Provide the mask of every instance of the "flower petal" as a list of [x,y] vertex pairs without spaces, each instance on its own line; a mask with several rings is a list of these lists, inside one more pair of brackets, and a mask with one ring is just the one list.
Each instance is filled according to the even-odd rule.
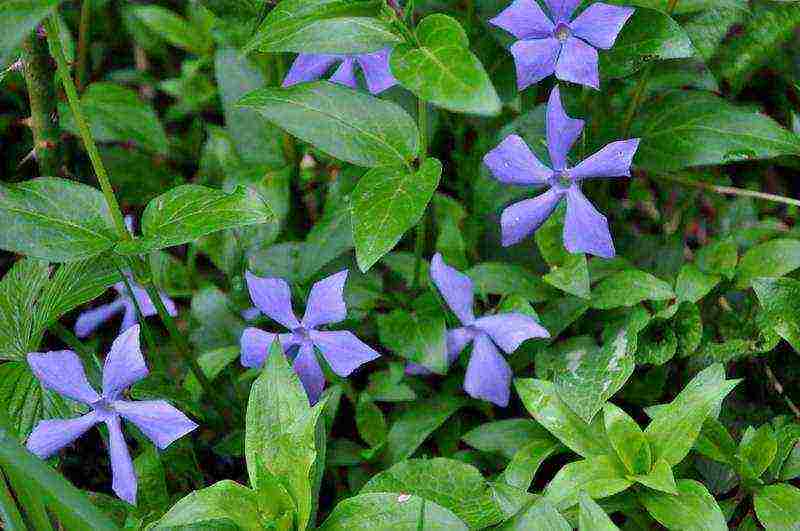
[[124,301],[124,311],[122,320],[120,325],[119,334],[123,333],[138,323],[138,315],[135,306],[131,300],[126,298]]
[[446,302],[448,306],[464,325],[469,325],[474,321],[473,304],[473,282],[468,276],[449,266],[445,263],[440,253],[436,253],[431,262],[430,275],[439,292]]
[[135,506],[138,486],[136,475],[129,451],[122,432],[120,417],[113,415],[105,420],[109,433],[109,448],[112,470],[112,488],[118,497]]
[[471,329],[464,327],[453,329],[448,331],[446,336],[447,346],[448,364],[452,364],[458,357],[467,345],[474,339],[477,334]]
[[363,364],[375,359],[380,356],[377,352],[357,338],[354,334],[348,331],[311,331],[310,336],[314,344],[322,353],[334,373],[343,377],[350,375],[354,370]]
[[570,170],[570,175],[577,180],[606,177],[630,176],[630,167],[634,156],[637,150],[640,140],[639,138],[612,142]]
[[349,57],[344,59],[338,68],[330,78],[330,81],[336,83],[355,89],[359,86],[357,80],[355,73],[354,59]]
[[66,420],[58,419],[40,421],[30,435],[26,444],[27,449],[32,453],[43,459],[47,459],[64,447],[70,444],[98,422],[97,414],[93,411],[80,417]]
[[475,338],[472,354],[467,369],[464,382],[464,388],[467,393],[474,398],[488,401],[505,408],[509,403],[512,372],[508,364],[487,335],[481,334]]
[[276,334],[267,332],[254,327],[248,327],[243,332],[240,341],[241,355],[240,360],[242,365],[246,367],[253,368],[261,367],[269,354],[269,350],[276,337]]
[[389,63],[389,59],[391,52],[391,48],[386,48],[377,52],[359,55],[357,59],[363,73],[369,91],[373,94],[378,94],[397,84],[397,79],[391,74]]
[[316,80],[325,75],[332,65],[342,58],[336,55],[320,54],[299,54],[293,63],[282,84],[283,87],[288,87],[300,83],[308,82]]
[[544,328],[533,318],[527,315],[515,313],[504,313],[482,317],[475,322],[475,326],[490,336],[494,343],[507,353],[513,353],[525,340],[533,338],[550,338],[548,331]]
[[635,10],[635,8],[611,5],[600,2],[596,2],[591,5],[570,23],[571,29],[576,36],[581,38],[597,48],[610,49],[613,45],[620,31]]
[[159,449],[166,449],[171,443],[196,429],[198,425],[176,408],[164,400],[134,401],[125,401],[120,400],[112,402],[112,408],[123,417],[136,425]]
[[555,69],[555,74],[558,79],[592,87],[599,90],[599,78],[598,55],[594,48],[578,38],[570,37],[563,44]]
[[567,115],[562,105],[559,87],[556,85],[551,92],[548,103],[546,115],[547,125],[547,137],[548,149],[554,170],[564,170],[567,165],[567,155],[584,128],[584,121],[580,119],[573,119]]
[[65,350],[43,353],[28,353],[27,360],[32,370],[42,385],[74,400],[90,405],[101,398],[90,385],[87,379],[82,365],[79,358],[73,351]]
[[493,25],[502,28],[519,39],[538,38],[543,38],[553,34],[554,25],[535,0],[516,0],[488,22]]
[[563,192],[554,188],[550,188],[545,192],[531,199],[524,200],[511,205],[504,210],[501,215],[502,246],[508,246],[518,243],[537,230],[547,219],[552,213],[563,196]]
[[313,345],[306,343],[300,347],[298,354],[295,358],[293,364],[293,368],[303,385],[311,405],[316,404],[323,391],[325,383],[324,375],[315,354]]
[[564,230],[564,243],[567,250],[572,253],[584,252],[604,258],[612,258],[616,254],[606,217],[599,213],[577,187],[572,187],[567,194],[567,209]]
[[573,13],[581,2],[581,0],[545,0],[548,7],[556,23],[561,22],[569,22]]
[[516,185],[545,185],[552,174],[552,170],[540,162],[520,136],[513,134],[508,136],[496,147],[485,155],[483,159],[484,164],[488,167],[492,174],[499,182]]
[[336,323],[345,319],[347,314],[343,293],[345,283],[348,276],[348,270],[344,270],[316,282],[312,287],[308,300],[305,313],[302,320],[302,326],[308,329],[314,329],[321,325]]
[[77,318],[74,329],[77,337],[82,339],[87,337],[103,324],[111,319],[118,313],[124,309],[125,303],[124,299],[119,298],[110,303],[99,306],[81,313]]
[[247,271],[246,278],[250,295],[253,302],[263,313],[290,330],[297,329],[300,325],[292,309],[291,294],[289,286],[283,279],[275,278],[261,278]]
[[520,40],[513,44],[510,49],[515,61],[517,77],[517,86],[520,91],[554,73],[561,46],[558,40],[554,38],[531,40]]
[[140,346],[140,325],[135,325],[124,332],[115,339],[109,352],[106,357],[104,364],[102,385],[104,397],[109,400],[114,400],[129,386],[147,376],[148,370]]

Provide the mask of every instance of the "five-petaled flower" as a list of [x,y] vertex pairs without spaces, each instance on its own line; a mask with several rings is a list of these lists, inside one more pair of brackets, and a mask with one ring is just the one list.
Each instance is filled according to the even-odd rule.
[[66,420],[59,419],[40,421],[27,441],[27,448],[42,459],[50,457],[101,421],[108,427],[110,453],[113,477],[112,488],[120,498],[132,504],[136,504],[137,480],[132,461],[122,432],[121,418],[130,421],[159,448],[163,449],[179,438],[193,431],[198,426],[181,412],[164,400],[130,401],[121,398],[124,390],[147,375],[148,371],[139,345],[139,325],[129,328],[115,339],[105,360],[102,381],[102,394],[98,394],[89,384],[78,356],[70,350],[28,354],[27,358],[33,372],[44,386],[72,399],[90,406],[92,411],[80,417]]
[[[497,347],[509,354],[515,351],[525,340],[533,338],[549,338],[549,333],[534,318],[521,313],[502,313],[476,318],[473,312],[473,285],[471,279],[445,263],[441,255],[437,252],[431,262],[430,275],[439,292],[463,326],[447,332],[447,352],[449,364],[453,362],[471,341],[473,346],[464,381],[464,389],[473,398],[486,400],[502,407],[508,406],[512,371]],[[406,372],[413,374],[420,374],[428,372],[417,365],[410,365]]]
[[615,251],[607,220],[588,200],[581,191],[580,184],[584,179],[624,176],[630,176],[630,166],[639,144],[639,138],[612,142],[574,167],[568,167],[567,154],[581,133],[585,121],[567,116],[561,102],[559,88],[555,87],[551,93],[547,108],[546,124],[548,149],[553,169],[540,162],[518,135],[510,135],[484,157],[484,162],[498,181],[508,184],[549,187],[547,191],[534,198],[521,201],[506,208],[501,215],[502,242],[504,246],[514,245],[537,230],[551,214],[565,196],[567,205],[563,236],[566,249],[572,253],[583,252],[606,258],[614,257]]
[[283,82],[283,86],[286,87],[300,83],[314,81],[324,76],[335,63],[341,63],[329,80],[355,89],[358,85],[355,69],[356,64],[361,68],[368,90],[373,94],[379,94],[398,83],[390,71],[389,63],[390,49],[386,48],[377,52],[353,55],[317,54],[302,54],[298,55]]
[[[320,351],[334,373],[343,377],[349,376],[359,366],[377,358],[379,354],[348,331],[329,331],[317,330],[321,326],[336,323],[345,319],[347,313],[343,293],[348,271],[344,270],[315,283],[312,287],[302,321],[298,321],[292,307],[290,286],[280,278],[261,278],[247,272],[246,277],[251,299],[263,313],[289,330],[290,332],[277,335],[284,350],[289,354],[295,354],[293,367],[303,384],[311,404],[316,404],[323,390],[325,379],[315,353],[315,347]],[[241,340],[241,363],[248,367],[258,367],[263,364],[276,335],[256,328],[251,327],[244,330]]]
[[609,5],[601,2],[593,3],[572,21],[571,16],[581,0],[545,0],[551,15],[547,16],[535,0],[516,0],[489,22],[507,31],[519,39],[510,49],[516,64],[518,89],[522,90],[554,73],[558,79],[599,88],[598,54],[596,48],[610,49],[627,20],[634,12],[633,8]]

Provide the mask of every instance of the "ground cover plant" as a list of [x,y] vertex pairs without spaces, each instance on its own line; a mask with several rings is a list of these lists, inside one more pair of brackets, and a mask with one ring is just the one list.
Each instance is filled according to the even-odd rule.
[[787,0],[0,0],[0,520],[2,529],[500,530],[800,530],[800,343],[800,3]]

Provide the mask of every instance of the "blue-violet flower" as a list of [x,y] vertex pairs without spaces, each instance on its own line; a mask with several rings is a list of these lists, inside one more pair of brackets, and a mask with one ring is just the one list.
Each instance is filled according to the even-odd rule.
[[352,55],[318,54],[300,54],[296,58],[283,82],[283,86],[287,87],[300,83],[314,81],[324,76],[335,63],[341,63],[329,80],[355,89],[358,85],[355,70],[356,64],[361,68],[368,90],[373,94],[379,94],[398,83],[391,73],[389,65],[390,47],[376,52]]

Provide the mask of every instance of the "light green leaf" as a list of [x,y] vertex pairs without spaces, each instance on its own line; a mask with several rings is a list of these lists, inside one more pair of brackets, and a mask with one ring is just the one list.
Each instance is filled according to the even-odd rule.
[[403,493],[367,493],[343,500],[334,509],[330,515],[320,527],[318,531],[382,531],[388,529],[399,531],[466,531],[468,527],[450,511],[434,503],[415,496]]
[[567,293],[586,299],[590,299],[590,280],[586,256],[585,254],[580,253],[578,254],[569,254],[562,264],[552,266],[550,272],[544,275],[542,279],[549,284]]
[[681,269],[677,278],[675,291],[678,303],[684,301],[697,302],[708,294],[721,280],[721,276],[704,273],[695,265],[687,262]]
[[637,152],[636,163],[641,167],[659,172],[665,172],[693,166],[726,164],[746,160],[768,159],[784,155],[795,155],[800,153],[800,138],[767,116],[751,108],[739,107],[712,93],[697,91],[674,91],[643,107],[639,117],[633,123],[631,135],[642,139]]
[[377,316],[378,331],[381,343],[398,355],[416,364],[424,367],[438,374],[446,374],[448,369],[448,359],[446,349],[446,329],[444,315],[440,313],[432,315],[427,313],[410,313],[397,309],[387,314],[381,314]]
[[724,516],[715,499],[701,483],[691,480],[679,480],[677,484],[678,495],[670,494],[654,490],[645,490],[640,493],[639,499],[653,518],[670,530],[675,531],[726,531],[728,527]]
[[541,464],[549,457],[557,453],[566,451],[566,449],[559,441],[548,435],[548,439],[533,439],[522,447],[515,453],[506,467],[497,480],[526,492],[528,491]]
[[94,257],[112,248],[116,239],[112,220],[101,192],[92,187],[64,179],[43,177],[12,185],[0,185],[0,224],[3,228],[0,232],[0,248],[42,259],[57,262],[73,261]]
[[514,517],[507,521],[497,528],[498,531],[523,531],[535,529],[538,531],[571,531],[572,527],[569,523],[547,499],[542,497],[537,496],[529,505],[517,513]]
[[603,279],[592,291],[592,307],[600,309],[608,309],[626,306],[630,307],[646,300],[671,300],[675,295],[669,284],[644,271],[630,269],[615,273]]
[[118,244],[115,251],[124,254],[140,254],[193,241],[203,236],[226,229],[275,222],[275,214],[271,208],[257,192],[248,188],[240,187],[230,194],[222,191],[198,185],[189,184],[179,186],[157,197],[150,202],[144,212],[142,219],[142,229],[143,237]]
[[546,499],[559,509],[566,509],[578,503],[579,492],[584,492],[594,499],[607,497],[626,490],[632,483],[626,476],[625,468],[617,459],[615,455],[605,455],[590,458],[570,463],[562,467],[547,486],[544,493]]
[[756,492],[754,498],[755,510],[759,520],[768,531],[784,531],[800,529],[800,512],[798,508],[800,504],[800,489],[785,483],[780,483],[763,487]]
[[736,455],[738,450],[737,445],[725,427],[716,419],[712,417],[708,417],[704,422],[700,433],[695,443],[695,450],[709,458],[725,464],[734,465],[737,459]]
[[651,471],[645,475],[637,475],[635,479],[637,483],[641,484],[653,489],[671,494],[678,494],[678,492],[671,466],[662,458],[655,462]]
[[611,403],[607,403],[603,406],[605,431],[620,460],[631,474],[644,474],[650,470],[652,459],[649,443],[640,427],[625,411]]
[[579,497],[579,529],[582,531],[619,531],[619,529],[610,519],[600,506],[588,495],[581,490]]
[[357,262],[361,271],[366,271],[382,257],[396,246],[405,232],[419,222],[438,185],[443,165],[437,160],[429,157],[418,171],[412,173],[403,167],[381,168],[370,170],[360,179],[352,196],[352,223]]
[[518,393],[528,412],[553,435],[568,447],[577,453],[587,458],[608,455],[614,452],[604,430],[602,420],[598,417],[590,425],[571,410],[559,397],[554,384],[543,380],[531,379],[516,379],[514,383]]
[[377,51],[391,44],[402,42],[401,38],[394,33],[390,25],[382,20],[374,17],[380,13],[381,2],[372,0],[284,0],[268,14],[259,27],[257,33],[246,46],[244,51],[313,53],[322,54],[357,54]]
[[756,277],[781,277],[800,267],[800,240],[785,238],[780,238],[762,243],[751,248],[745,253],[739,264],[736,281],[737,287],[744,288],[749,287]]
[[500,522],[503,516],[493,498],[489,485],[478,470],[471,465],[450,459],[437,458],[433,459],[412,459],[398,463],[387,470],[376,475],[362,488],[361,493],[398,492],[412,494],[433,502],[451,511],[471,529],[482,529]]
[[612,78],[625,77],[637,71],[650,61],[693,57],[695,51],[690,39],[681,26],[667,14],[653,9],[637,8],[620,32],[612,48],[608,51],[600,54],[600,70],[604,76]]
[[489,77],[480,61],[469,49],[469,44],[466,34],[457,21],[449,16],[437,13],[422,20],[416,30],[419,47],[408,44],[402,44],[395,47],[390,58],[391,71],[399,83],[422,99],[454,112],[488,115],[498,115],[501,109],[501,103]]
[[482,296],[494,295],[507,296],[516,294],[524,297],[531,302],[541,302],[551,297],[555,292],[543,282],[532,272],[518,265],[501,262],[482,262],[465,272],[473,281],[476,293]]
[[192,25],[183,18],[170,10],[156,5],[141,5],[132,7],[131,12],[149,29],[154,33],[160,36],[173,45],[196,55],[203,55],[209,52],[213,45],[212,36],[203,31],[202,25],[196,24]]
[[385,462],[390,465],[406,459],[411,456],[424,441],[450,417],[459,409],[465,405],[465,401],[459,397],[446,396],[415,403],[413,407],[404,411],[391,426],[387,438],[387,444]]
[[[225,367],[239,358],[241,350],[239,346],[225,347],[204,352],[197,356],[198,363],[209,381],[213,381],[222,371]],[[193,372],[189,372],[184,381],[183,386],[192,396],[195,401],[199,401],[204,391]]]
[[250,93],[239,102],[240,106],[253,108],[269,121],[298,138],[311,144],[334,157],[357,165],[369,167],[405,165],[418,154],[419,146],[419,133],[416,125],[410,116],[396,104],[325,81],[297,85],[286,88],[265,88]]
[[661,407],[645,431],[651,446],[654,460],[663,459],[672,466],[678,463],[688,454],[700,432],[706,418],[733,388],[738,384],[739,380],[725,380],[724,370],[720,364],[715,364],[700,372],[681,392],[670,404]]
[[775,458],[778,447],[778,442],[776,437],[770,424],[764,424],[757,430],[753,429],[752,426],[748,427],[739,444],[738,454],[741,460],[744,471],[744,475],[754,479],[759,478],[769,466]]
[[15,60],[14,52],[26,36],[31,33],[42,20],[58,6],[61,0],[4,0],[0,5],[0,71],[4,70],[7,66]]

